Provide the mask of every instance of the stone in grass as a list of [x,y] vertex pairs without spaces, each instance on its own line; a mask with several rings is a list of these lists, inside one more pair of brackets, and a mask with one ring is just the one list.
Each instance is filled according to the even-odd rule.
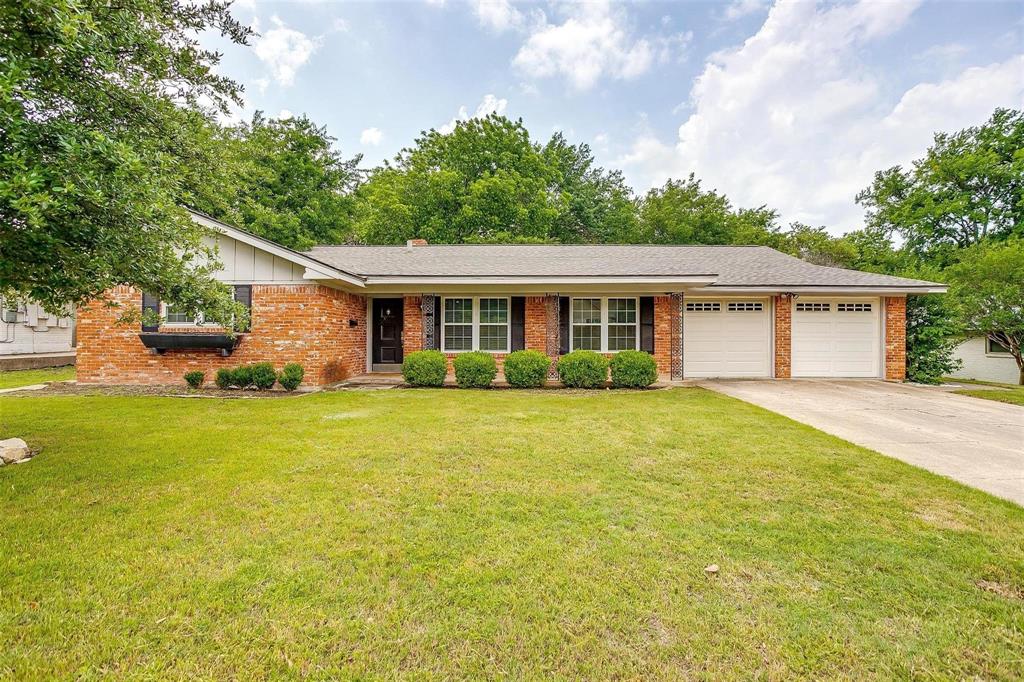
[[719,566],[716,564],[709,564],[704,570],[706,575],[710,577],[716,575],[719,571]]
[[25,441],[19,438],[10,438],[5,440],[0,440],[0,460],[5,464],[13,463],[28,459],[31,453]]

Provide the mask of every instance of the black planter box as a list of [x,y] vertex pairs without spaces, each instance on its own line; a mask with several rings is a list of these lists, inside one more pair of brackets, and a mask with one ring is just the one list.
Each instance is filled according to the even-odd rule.
[[152,350],[158,354],[162,354],[168,350],[188,350],[211,349],[219,350],[222,356],[227,356],[231,354],[241,339],[239,335],[231,336],[225,334],[177,333],[143,332],[138,335],[144,346]]

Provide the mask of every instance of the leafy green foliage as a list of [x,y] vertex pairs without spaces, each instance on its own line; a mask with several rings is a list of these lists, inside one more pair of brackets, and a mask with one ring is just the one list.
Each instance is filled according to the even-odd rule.
[[433,243],[494,242],[602,242],[628,236],[636,222],[630,192],[619,173],[597,168],[587,145],[571,146],[558,134],[543,147],[533,142],[523,124],[493,114],[485,118],[459,122],[452,133],[426,132],[392,162],[376,170],[358,193],[356,228],[359,238],[366,243],[399,244],[411,238],[424,238]]
[[510,386],[517,388],[536,388],[544,385],[551,362],[550,358],[542,352],[534,350],[520,350],[513,352],[506,357],[503,366],[503,372],[505,379]]
[[497,374],[496,362],[492,354],[480,351],[457,354],[453,362],[453,366],[457,384],[462,388],[486,388],[490,386]]
[[185,373],[183,377],[186,382],[191,388],[196,389],[200,388],[205,381],[205,372],[198,370],[194,370]]
[[906,372],[908,380],[928,384],[939,384],[943,376],[947,376],[960,367],[961,362],[952,355],[960,340],[957,335],[960,329],[950,309],[950,300],[947,296],[925,295],[908,297],[906,312]]
[[232,386],[234,378],[234,371],[230,368],[221,368],[217,370],[215,377],[215,383],[219,389],[226,389]]
[[647,352],[632,350],[625,350],[617,353],[610,360],[610,373],[613,386],[623,388],[641,388],[649,386],[657,380],[658,376],[656,363],[654,357]]
[[333,147],[334,139],[305,116],[280,120],[268,119],[258,110],[250,122],[218,131],[210,137],[210,143],[219,156],[214,180],[197,189],[194,207],[224,221],[292,248],[302,250],[318,244],[351,242],[355,198],[352,194],[362,177],[358,167],[361,156],[346,160]]
[[238,315],[227,288],[210,281],[210,268],[204,266],[201,232],[183,209],[209,160],[198,134],[208,123],[200,101],[224,109],[228,101],[238,101],[238,85],[213,71],[220,56],[199,46],[198,33],[213,30],[235,43],[245,43],[251,32],[232,18],[226,1],[193,3],[182,0],[130,0],[114,3],[97,0],[10,0],[0,8],[0,293],[36,300],[52,310],[64,310],[82,304],[117,284],[132,284],[192,312],[204,311],[227,327]]
[[911,251],[944,265],[955,260],[955,250],[966,248],[987,238],[1004,239],[1012,235],[1024,236],[1024,111],[997,109],[986,124],[965,129],[953,134],[937,133],[924,158],[914,162],[911,169],[895,167],[876,173],[873,184],[858,194],[857,201],[867,207],[867,225],[901,235]]
[[270,362],[261,362],[250,365],[249,369],[251,378],[251,382],[257,390],[268,390],[272,388],[277,380],[277,374]]
[[304,377],[304,369],[302,365],[298,363],[288,363],[282,369],[277,378],[278,383],[287,391],[295,391],[301,383]]
[[603,386],[607,378],[609,364],[607,359],[602,355],[594,351],[586,350],[577,350],[560,357],[557,363],[557,369],[561,382],[566,386],[572,388],[598,388]]
[[1020,371],[1020,383],[1024,385],[1024,361],[1021,356],[1024,345],[1024,240],[1013,239],[1004,244],[982,243],[964,251],[958,264],[948,269],[953,281],[952,291],[959,319],[965,330],[982,334],[1008,348]]
[[412,386],[429,387],[438,387],[443,386],[447,371],[447,360],[444,354],[436,350],[418,351],[405,355],[402,367],[402,374],[405,382]]

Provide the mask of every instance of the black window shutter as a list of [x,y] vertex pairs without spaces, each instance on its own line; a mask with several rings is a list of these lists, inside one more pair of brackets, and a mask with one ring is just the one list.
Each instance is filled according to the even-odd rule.
[[439,295],[435,295],[434,300],[434,345],[433,349],[441,350],[441,336],[442,314],[442,297]]
[[[159,316],[159,299],[154,295],[144,292],[142,296],[142,311],[145,316],[146,310],[152,310]],[[157,332],[159,329],[159,324],[148,324],[144,321],[142,325],[142,331],[147,332]]]
[[640,328],[640,350],[652,354],[654,353],[655,336],[654,331],[654,297],[641,297],[639,300],[640,308],[639,312]]
[[511,323],[511,351],[525,350],[525,297],[511,297],[511,303],[510,317]]
[[570,302],[569,297],[559,297],[559,353],[562,355],[569,353],[569,336]]
[[250,319],[244,328],[239,331],[248,332],[251,328],[251,303],[252,289],[251,285],[234,285],[234,299],[235,301],[244,305],[250,314]]

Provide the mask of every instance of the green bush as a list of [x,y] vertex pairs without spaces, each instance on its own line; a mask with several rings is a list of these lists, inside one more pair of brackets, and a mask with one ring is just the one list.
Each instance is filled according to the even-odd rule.
[[492,354],[479,351],[458,354],[453,361],[455,375],[457,384],[463,388],[488,388],[497,375],[497,364]]
[[427,350],[410,353],[404,359],[402,367],[402,374],[405,382],[413,386],[427,386],[438,387],[443,385],[447,370],[447,361],[444,354],[436,350]]
[[534,388],[542,386],[545,382],[551,361],[545,354],[534,350],[520,350],[512,353],[506,357],[504,364],[504,376],[509,385],[518,388]]
[[277,378],[278,381],[286,391],[294,391],[301,383],[304,376],[304,369],[302,365],[297,363],[289,363],[284,366]]
[[277,380],[277,374],[271,363],[267,362],[253,364],[249,366],[251,381],[257,390],[268,390],[273,387]]
[[649,386],[657,380],[657,367],[653,356],[645,352],[633,350],[619,351],[611,358],[610,365],[611,380],[614,387],[629,388],[640,388]]
[[215,384],[222,389],[227,389],[233,385],[234,377],[234,370],[227,368],[219,368],[215,376]]
[[565,386],[573,388],[597,388],[603,386],[607,376],[608,368],[608,363],[607,359],[595,351],[585,350],[577,350],[563,356],[558,360],[557,367],[559,378]]
[[195,370],[185,373],[183,377],[186,382],[191,388],[196,389],[200,388],[203,384],[205,380],[205,375],[204,371]]
[[232,376],[231,385],[238,388],[243,389],[250,388],[253,384],[253,371],[251,365],[243,365],[232,369]]

